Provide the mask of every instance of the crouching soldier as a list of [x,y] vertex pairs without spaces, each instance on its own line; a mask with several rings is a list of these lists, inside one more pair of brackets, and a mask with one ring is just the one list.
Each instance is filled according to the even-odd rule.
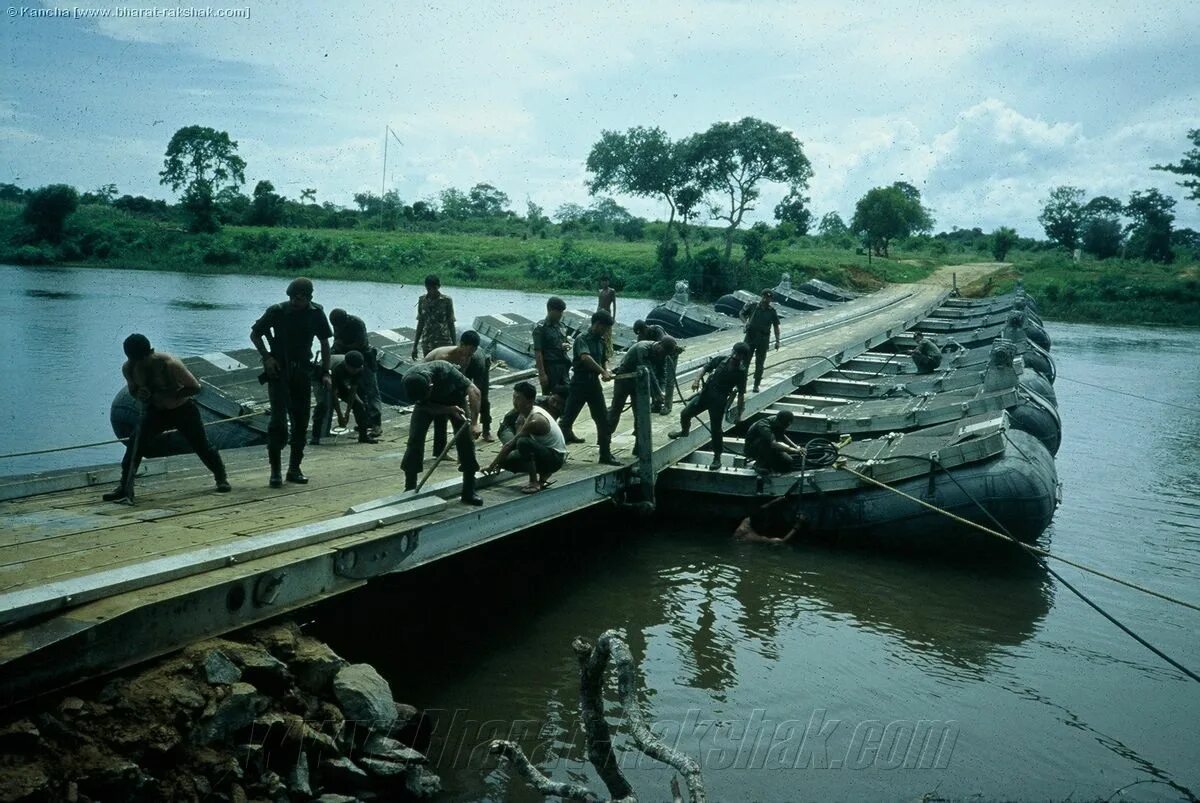
[[[357,351],[351,351],[343,355],[334,356],[331,372],[332,388],[319,388],[310,445],[319,445],[321,436],[328,433],[331,422],[331,414],[336,413],[339,425],[345,427],[348,413],[353,412],[359,443],[378,443],[370,431],[368,409],[359,396],[361,384],[361,374],[367,369],[363,355]],[[347,414],[343,414],[339,408],[338,400],[346,403]]]
[[332,355],[345,355],[352,351],[360,352],[363,360],[363,369],[358,375],[359,386],[357,396],[362,402],[367,414],[367,423],[371,436],[378,437],[381,433],[382,405],[378,387],[377,372],[377,351],[370,344],[366,327],[361,318],[348,314],[344,309],[336,308],[329,312],[329,321],[333,329]]
[[918,373],[924,374],[936,371],[942,362],[942,353],[938,346],[926,338],[922,332],[916,331],[914,335],[915,347],[911,355]]
[[403,380],[404,393],[414,404],[409,426],[408,440],[402,464],[405,476],[405,490],[416,490],[418,477],[424,468],[423,455],[427,433],[436,415],[446,415],[455,429],[455,442],[458,459],[463,478],[461,501],[469,505],[482,505],[483,501],[475,492],[478,464],[475,451],[474,440],[479,434],[478,422],[480,399],[479,391],[459,369],[447,361],[435,360],[416,364],[407,370]]
[[192,399],[201,389],[200,383],[177,357],[164,353],[155,353],[147,337],[141,334],[131,334],[122,344],[128,360],[121,367],[129,393],[143,403],[143,413],[138,430],[127,445],[122,464],[122,480],[118,488],[102,495],[105,501],[133,502],[133,481],[147,444],[157,435],[171,429],[177,430],[214,476],[217,492],[227,492],[231,490],[220,453],[208,442],[198,408]]
[[805,450],[792,442],[787,435],[787,431],[794,419],[793,413],[785,410],[770,418],[764,418],[757,421],[748,430],[745,441],[745,456],[754,460],[759,471],[785,473],[800,468],[801,462],[805,455]]
[[550,476],[563,466],[567,454],[565,440],[560,426],[547,411],[535,404],[536,389],[531,383],[522,381],[514,385],[513,404],[521,422],[514,438],[505,443],[487,471],[492,472],[502,468],[510,471],[528,474],[529,483],[521,489],[523,493],[531,494],[543,490],[551,484]]
[[680,429],[669,433],[670,438],[675,439],[689,434],[692,420],[707,411],[711,442],[714,457],[709,469],[715,470],[720,468],[723,451],[723,436],[724,416],[735,391],[737,395],[734,422],[740,420],[744,407],[749,361],[753,351],[748,344],[742,342],[734,345],[731,354],[715,357],[707,363],[692,385],[692,391],[698,391],[685,405],[681,413]]

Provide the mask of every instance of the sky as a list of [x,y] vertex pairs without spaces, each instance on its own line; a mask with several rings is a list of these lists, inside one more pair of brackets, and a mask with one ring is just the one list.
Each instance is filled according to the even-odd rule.
[[[1187,130],[1200,127],[1200,2],[887,2],[658,2],[325,2],[157,7],[161,9],[248,9],[248,18],[116,16],[119,9],[154,9],[151,3],[79,6],[72,1],[7,6],[0,21],[0,181],[31,187],[62,181],[87,190],[115,182],[119,192],[173,198],[158,182],[165,147],[175,129],[200,124],[229,132],[246,162],[247,192],[262,178],[291,198],[314,186],[318,200],[350,206],[354,192],[393,189],[409,202],[486,181],[505,191],[520,214],[529,198],[550,211],[567,202],[588,203],[584,161],[603,131],[655,125],[679,139],[720,121],[755,116],[795,133],[815,168],[808,192],[816,216],[835,210],[848,221],[858,198],[870,188],[902,180],[919,187],[939,230],[1010,225],[1026,236],[1043,236],[1035,218],[1050,189],[1064,183],[1125,200],[1133,190],[1155,187],[1179,200],[1176,225],[1200,229],[1200,205],[1154,164],[1177,161],[1188,147]],[[751,220],[767,220],[786,187],[766,186]],[[662,202],[618,197],[636,215],[666,216]],[[384,127],[396,131],[383,171]]]

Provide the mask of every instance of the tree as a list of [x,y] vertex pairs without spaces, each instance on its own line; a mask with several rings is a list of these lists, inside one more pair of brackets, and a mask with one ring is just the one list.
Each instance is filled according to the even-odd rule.
[[674,198],[674,202],[680,218],[680,237],[684,245],[686,258],[690,262],[692,258],[690,250],[690,244],[689,240],[691,224],[700,209],[704,194],[700,187],[694,184],[689,184],[679,189]]
[[176,131],[168,144],[159,181],[177,192],[183,188],[183,205],[189,216],[191,229],[195,231],[212,231],[218,228],[214,195],[226,186],[241,186],[244,182],[245,161],[237,155],[237,142],[230,139],[226,132],[200,126],[187,126]]
[[681,191],[693,184],[695,178],[687,148],[682,143],[674,143],[661,128],[634,127],[625,132],[603,131],[600,141],[593,146],[586,161],[586,169],[594,175],[586,184],[592,195],[608,191],[641,197],[663,198],[669,208],[669,216],[663,240],[669,238],[674,219],[679,210],[677,199]]
[[807,235],[812,224],[813,214],[808,207],[809,198],[803,195],[798,188],[793,187],[789,193],[775,206],[774,215],[777,221],[793,224],[798,235]]
[[743,239],[743,251],[746,264],[762,262],[766,255],[770,233],[770,228],[766,223],[756,222],[750,228]]
[[301,190],[300,199],[302,203],[315,203],[317,189],[313,188],[305,188]]
[[95,191],[83,193],[80,197],[80,204],[105,205],[111,205],[113,201],[117,196],[118,190],[114,183],[99,186]]
[[0,200],[16,202],[24,202],[30,192],[14,184],[8,183],[0,183]]
[[895,239],[929,231],[934,223],[928,211],[920,202],[919,193],[910,185],[903,182],[897,182],[889,187],[877,187],[869,191],[857,202],[854,216],[850,225],[855,234],[861,236],[877,256],[888,256],[889,243]]
[[1193,129],[1188,132],[1188,137],[1194,147],[1185,153],[1178,164],[1154,165],[1152,169],[1166,171],[1185,176],[1189,176],[1192,178],[1179,182],[1180,186],[1190,189],[1189,199],[1200,202],[1200,129]]
[[818,225],[818,232],[821,237],[831,239],[841,237],[849,233],[849,229],[837,212],[829,212],[824,215]]
[[468,193],[466,201],[469,216],[479,218],[489,218],[503,216],[510,200],[506,194],[492,185],[484,183],[480,183],[472,187]]
[[587,215],[587,210],[579,204],[571,203],[564,203],[555,210],[554,217],[560,224],[569,223],[575,223],[583,221]]
[[373,193],[365,191],[353,194],[353,201],[359,207],[359,211],[365,216],[369,216],[373,213],[378,213],[380,202],[379,196],[374,195]]
[[527,209],[525,218],[528,229],[531,236],[542,234],[550,220],[545,216],[543,208],[529,199],[527,199]]
[[1083,216],[1082,207],[1084,191],[1076,187],[1064,185],[1054,188],[1045,202],[1038,220],[1043,227],[1048,238],[1072,252],[1078,244],[1080,228]]
[[277,226],[282,218],[284,207],[284,200],[282,196],[276,193],[273,185],[270,181],[262,180],[257,183],[253,192],[253,197],[247,220],[250,225],[267,226]]
[[763,180],[791,184],[795,193],[804,190],[812,173],[811,164],[803,152],[802,144],[792,133],[755,118],[747,117],[735,123],[721,122],[715,124],[702,134],[695,135],[686,142],[688,157],[696,172],[698,186],[716,193],[724,200],[711,208],[713,217],[726,222],[724,262],[729,263],[733,245],[734,234],[760,194],[759,185]]
[[616,227],[629,222],[634,219],[632,215],[612,198],[602,197],[593,202],[584,215],[586,223],[597,230],[613,230],[616,234]]
[[422,200],[412,203],[411,210],[412,219],[418,221],[432,221],[437,219],[437,209],[432,203]]
[[1092,217],[1085,222],[1081,237],[1081,244],[1082,250],[1100,260],[1110,258],[1120,253],[1123,242],[1123,234],[1122,227],[1119,221],[1113,218],[1101,217]]
[[992,253],[995,260],[1002,263],[1011,249],[1017,242],[1019,238],[1015,230],[1009,227],[1000,227],[991,234]]
[[52,184],[34,191],[28,197],[22,215],[23,220],[34,227],[36,239],[58,242],[61,238],[66,218],[75,211],[79,204],[79,195],[73,187],[63,184]]
[[1171,246],[1175,199],[1161,194],[1156,188],[1134,192],[1125,206],[1125,214],[1131,221],[1127,227],[1129,255],[1147,260],[1166,263],[1173,261],[1174,255]]
[[439,200],[442,213],[444,217],[454,220],[465,220],[471,216],[471,202],[466,194],[455,188],[449,188],[439,193]]

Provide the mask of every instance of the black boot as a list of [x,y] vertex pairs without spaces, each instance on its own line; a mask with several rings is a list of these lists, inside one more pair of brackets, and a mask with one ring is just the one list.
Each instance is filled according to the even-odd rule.
[[269,486],[272,488],[282,488],[283,482],[281,467],[281,450],[275,449],[269,449],[268,452],[270,467],[270,477]]
[[358,429],[358,442],[363,443],[374,444],[379,443],[377,439],[373,437],[367,429]]
[[586,443],[585,439],[577,436],[571,431],[567,431],[563,433],[565,443],[569,445],[572,444]]
[[417,488],[418,474],[417,472],[413,472],[405,471],[405,484],[404,489],[405,491],[414,490]]
[[290,452],[289,461],[289,468],[285,478],[289,483],[300,484],[308,484],[308,479],[302,472],[300,467],[303,454],[303,449],[293,446]]
[[474,506],[483,506],[483,499],[475,493],[476,483],[475,472],[464,472],[461,500],[463,504]]
[[129,495],[123,482],[113,490],[102,495],[102,500],[112,502],[123,501],[127,500]]
[[223,493],[231,491],[231,487],[228,481],[227,474],[223,461],[218,453],[214,453],[209,466],[214,476],[216,491]]
[[602,446],[600,450],[598,462],[603,465],[616,466],[624,465],[619,460],[615,458],[611,451],[609,446]]

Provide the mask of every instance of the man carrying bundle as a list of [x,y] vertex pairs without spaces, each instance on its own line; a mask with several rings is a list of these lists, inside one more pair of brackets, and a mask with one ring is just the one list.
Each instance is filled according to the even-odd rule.
[[[329,373],[331,360],[330,343],[332,332],[322,306],[312,302],[313,284],[308,278],[296,278],[287,288],[288,301],[270,306],[252,327],[250,339],[262,357],[264,371],[259,381],[267,383],[271,412],[268,428],[268,453],[270,465],[270,488],[282,488],[281,457],[283,445],[290,441],[291,446],[287,482],[302,484],[309,482],[301,468],[311,409],[310,383],[315,371],[319,382],[327,389],[333,385]],[[315,338],[320,342],[321,363],[318,367],[312,365],[312,343]],[[270,342],[269,351],[263,339]]]
[[794,419],[793,413],[785,410],[770,418],[763,418],[755,422],[748,430],[745,440],[745,453],[747,458],[754,460],[759,471],[765,472],[786,473],[800,468],[806,451],[792,442],[787,436],[787,432]]
[[[709,361],[692,384],[692,391],[699,391],[685,405],[681,413],[681,429],[669,433],[668,437],[673,439],[686,436],[690,431],[691,421],[703,412],[708,411],[710,436],[714,457],[709,470],[720,469],[723,450],[723,430],[725,413],[735,391],[737,395],[734,423],[739,421],[743,412],[749,361],[752,353],[750,346],[743,342],[735,344],[730,355],[718,356]],[[704,383],[706,374],[710,378]]]
[[106,501],[133,502],[133,482],[146,446],[154,437],[167,430],[176,429],[214,476],[217,492],[229,492],[231,488],[220,454],[208,441],[198,408],[191,398],[201,391],[200,383],[178,358],[166,353],[156,353],[145,335],[134,333],[125,339],[123,346],[127,359],[121,368],[129,393],[143,404],[143,413],[138,430],[127,445],[122,464],[122,479],[119,487],[101,496]]
[[404,393],[414,404],[409,426],[408,439],[402,465],[405,476],[405,490],[416,490],[419,475],[424,469],[423,455],[426,435],[436,415],[446,415],[455,429],[455,443],[463,481],[461,496],[462,503],[475,506],[482,505],[483,501],[475,492],[478,464],[473,440],[479,435],[478,422],[480,398],[479,391],[459,369],[447,361],[437,360],[415,364],[404,374],[403,385]]
[[770,337],[772,326],[774,332],[775,350],[780,349],[780,321],[777,310],[772,306],[773,295],[770,289],[763,289],[759,302],[755,303],[748,302],[739,316],[745,323],[745,342],[753,349],[755,360],[753,391],[758,393],[764,371],[765,357],[770,344]]
[[911,355],[918,373],[922,374],[931,373],[937,370],[942,360],[942,353],[938,346],[926,338],[921,331],[916,331],[914,335],[915,347]]
[[529,483],[521,489],[523,493],[531,494],[543,490],[551,484],[550,476],[563,467],[567,454],[566,445],[561,428],[548,412],[535,404],[536,389],[530,382],[522,381],[514,385],[513,400],[514,410],[521,422],[513,438],[505,443],[496,457],[486,470],[488,473],[504,469],[515,472],[528,474]]

